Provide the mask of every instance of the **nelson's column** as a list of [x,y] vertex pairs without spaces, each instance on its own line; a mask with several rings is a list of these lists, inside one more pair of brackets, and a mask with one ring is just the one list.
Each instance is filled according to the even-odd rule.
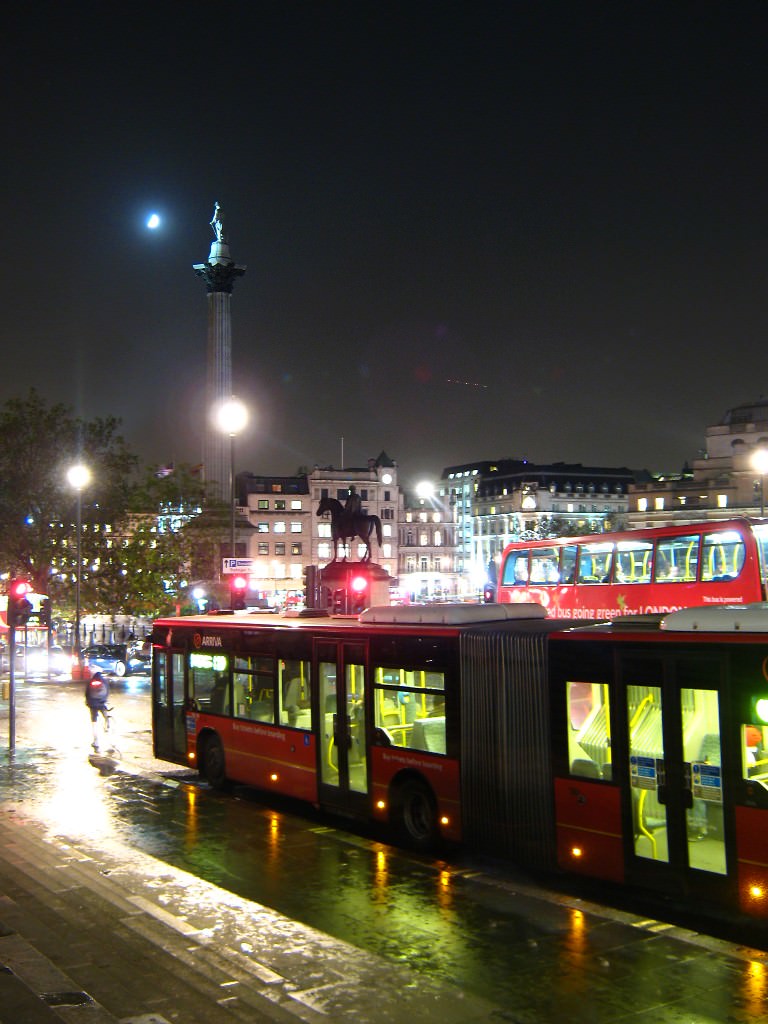
[[213,217],[210,223],[215,236],[207,263],[194,265],[193,269],[205,282],[208,294],[208,319],[205,432],[203,454],[204,476],[210,495],[226,502],[231,500],[229,479],[230,469],[230,457],[229,440],[213,421],[213,411],[232,396],[231,296],[235,279],[244,275],[246,267],[235,264],[231,258],[224,226],[224,217],[220,204],[216,201]]

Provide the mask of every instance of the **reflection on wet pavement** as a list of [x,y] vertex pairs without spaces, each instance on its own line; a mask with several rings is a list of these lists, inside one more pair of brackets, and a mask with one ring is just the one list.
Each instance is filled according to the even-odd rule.
[[5,802],[21,803],[47,823],[51,832],[68,840],[100,841],[126,856],[136,849],[347,943],[506,1008],[496,1019],[523,1022],[684,1022],[767,1021],[768,958],[721,955],[716,941],[687,942],[662,925],[637,926],[637,920],[621,913],[595,913],[575,899],[547,898],[521,878],[482,875],[475,866],[416,858],[366,836],[346,832],[325,820],[264,807],[247,790],[222,795],[178,779],[183,773],[170,769],[164,782],[129,774],[138,742],[128,735],[122,770],[102,774],[89,763],[82,708],[75,711],[55,693],[59,734],[69,728],[76,740],[63,751],[54,746],[21,749],[12,763],[0,765],[0,784]]

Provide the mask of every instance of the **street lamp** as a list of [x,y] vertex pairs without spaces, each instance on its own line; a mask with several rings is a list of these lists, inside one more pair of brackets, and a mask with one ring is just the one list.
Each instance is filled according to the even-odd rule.
[[761,517],[765,516],[765,477],[768,472],[768,448],[759,447],[752,453],[751,462],[752,467],[760,476],[760,481]]
[[76,492],[76,559],[77,563],[76,580],[75,648],[78,670],[81,666],[80,627],[81,595],[81,570],[82,566],[81,551],[81,494],[83,489],[90,482],[91,473],[88,467],[82,464],[75,464],[67,471],[67,478],[70,485]]
[[216,420],[221,431],[230,436],[230,484],[231,522],[231,533],[230,556],[235,558],[235,511],[236,505],[235,482],[235,438],[242,430],[248,422],[248,411],[241,401],[233,396],[228,400],[224,401],[219,407],[216,413]]

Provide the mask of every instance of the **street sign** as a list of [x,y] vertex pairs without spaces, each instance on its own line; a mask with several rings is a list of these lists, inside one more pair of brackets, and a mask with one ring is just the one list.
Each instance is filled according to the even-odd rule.
[[250,574],[253,564],[253,559],[249,558],[243,558],[229,557],[223,559],[223,563],[222,570],[223,574],[245,573]]

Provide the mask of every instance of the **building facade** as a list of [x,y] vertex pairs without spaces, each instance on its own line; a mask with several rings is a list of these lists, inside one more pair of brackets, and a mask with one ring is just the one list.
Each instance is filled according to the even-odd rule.
[[[382,529],[382,543],[380,548],[373,542],[370,558],[390,575],[396,577],[398,564],[398,526],[403,502],[397,478],[397,465],[383,453],[376,459],[371,459],[366,467],[339,469],[317,466],[309,473],[295,476],[262,476],[243,472],[237,476],[237,508],[253,528],[248,538],[246,556],[251,562],[251,588],[273,604],[290,603],[303,593],[305,572],[308,566],[323,567],[334,559],[330,517],[316,515],[322,497],[336,498],[344,505],[352,486],[360,497],[362,512],[380,517]],[[339,556],[357,562],[366,551],[361,541],[339,545]]]
[[629,490],[637,479],[645,479],[648,474],[625,468],[595,467],[562,463],[538,465],[525,460],[504,459],[449,467],[443,471],[442,482],[456,525],[456,551],[457,569],[469,591],[479,592],[498,564],[505,545],[515,540],[549,536],[586,534],[621,528],[628,510]]
[[695,460],[678,474],[656,476],[636,483],[630,490],[629,526],[633,528],[648,526],[731,518],[737,515],[760,515],[765,513],[767,492],[765,476],[768,471],[768,398],[763,398],[728,410],[720,422],[706,428],[705,448]]

